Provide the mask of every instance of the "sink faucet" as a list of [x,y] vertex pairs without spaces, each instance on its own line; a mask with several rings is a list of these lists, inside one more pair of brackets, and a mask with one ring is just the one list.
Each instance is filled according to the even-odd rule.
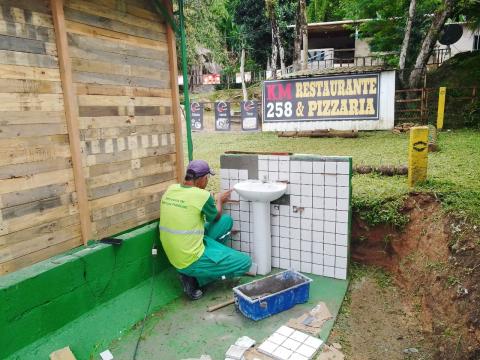
[[261,183],[266,183],[268,180],[267,181],[267,177],[268,176],[264,175],[261,180],[263,182]]

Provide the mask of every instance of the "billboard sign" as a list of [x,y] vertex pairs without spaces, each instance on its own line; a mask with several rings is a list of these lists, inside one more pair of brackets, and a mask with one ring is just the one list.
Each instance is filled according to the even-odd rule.
[[203,130],[203,120],[204,104],[202,103],[197,102],[193,102],[190,104],[191,114],[191,126],[192,130],[196,131]]
[[220,131],[230,131],[231,123],[230,107],[230,103],[222,101],[218,102],[215,102],[215,130]]
[[242,130],[247,131],[258,130],[258,113],[257,109],[258,104],[257,101],[250,100],[248,101],[242,101],[241,104]]

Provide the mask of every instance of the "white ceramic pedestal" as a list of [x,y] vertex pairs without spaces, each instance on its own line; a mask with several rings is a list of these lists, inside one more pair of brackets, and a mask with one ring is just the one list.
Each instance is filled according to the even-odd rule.
[[253,244],[254,248],[253,255],[253,262],[257,264],[257,275],[265,275],[271,272],[271,238],[270,215],[270,202],[259,202],[253,201]]

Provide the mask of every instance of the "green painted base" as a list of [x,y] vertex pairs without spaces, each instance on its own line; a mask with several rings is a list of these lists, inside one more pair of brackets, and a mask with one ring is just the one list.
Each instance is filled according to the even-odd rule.
[[[233,295],[231,290],[236,284],[231,281],[218,282],[207,289],[205,296],[197,301],[190,301],[183,297],[167,305],[149,319],[139,348],[138,359],[149,359],[178,360],[188,358],[198,358],[203,354],[208,354],[214,359],[223,359],[228,348],[240,336],[247,335],[260,343],[278,328],[292,318],[298,317],[313,308],[318,302],[322,301],[326,303],[334,318],[325,324],[319,337],[324,340],[328,338],[348,287],[348,281],[339,280],[311,275],[307,275],[314,280],[311,284],[309,303],[298,305],[291,309],[257,322],[248,319],[236,311],[233,305],[224,308],[211,313],[206,311],[207,307],[227,300]],[[139,329],[135,329],[109,346],[116,359],[131,359],[139,333]],[[242,282],[249,282],[253,278],[241,278]]]
[[[78,360],[99,359],[99,353],[107,349],[111,340],[116,338],[124,332],[128,333],[137,320],[143,318],[148,305],[153,282],[153,295],[150,311],[160,309],[180,296],[182,292],[176,271],[172,267],[147,280],[107,302],[94,308],[89,312],[69,323],[60,329],[20,350],[8,358],[18,360],[48,359],[50,353],[62,347],[69,346]],[[131,354],[125,357],[131,359]]]

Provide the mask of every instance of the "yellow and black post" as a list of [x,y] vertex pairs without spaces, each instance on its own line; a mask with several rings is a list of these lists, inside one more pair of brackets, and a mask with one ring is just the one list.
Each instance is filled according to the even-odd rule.
[[416,183],[426,180],[428,163],[428,126],[421,126],[417,127],[412,127],[410,130],[409,151],[408,174],[408,183],[409,187],[414,187]]
[[439,130],[443,129],[444,121],[445,97],[446,99],[446,87],[440,87],[439,90],[438,102],[437,121],[437,129]]

